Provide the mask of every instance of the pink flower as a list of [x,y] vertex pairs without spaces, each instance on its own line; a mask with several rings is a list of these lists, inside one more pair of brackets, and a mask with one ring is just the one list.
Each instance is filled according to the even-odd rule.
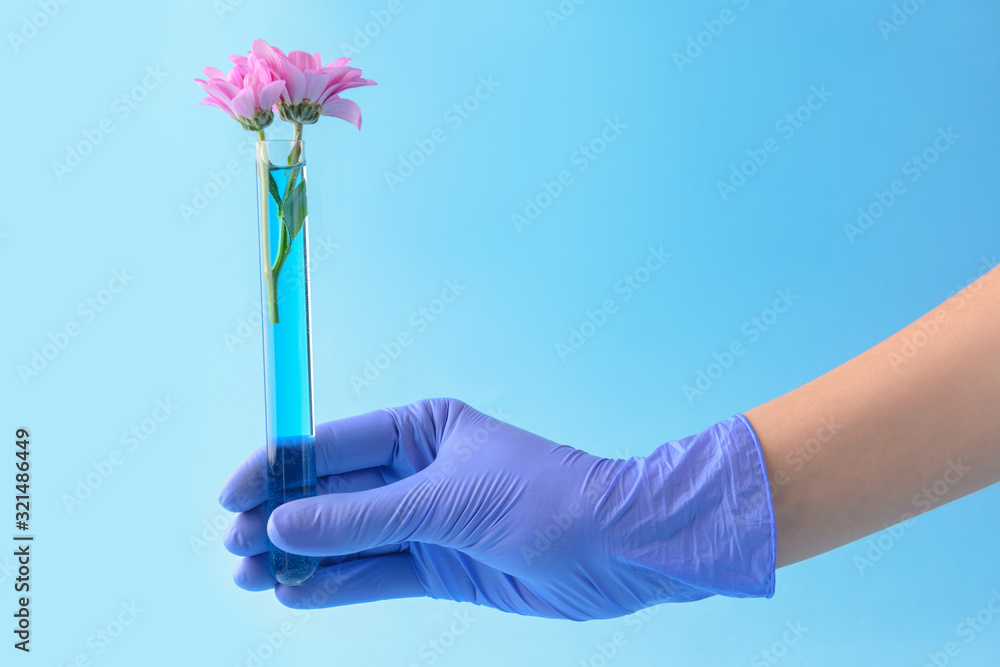
[[320,115],[332,116],[348,121],[360,129],[361,123],[361,113],[357,104],[350,100],[340,98],[339,94],[345,90],[362,86],[375,85],[374,81],[361,78],[361,70],[347,66],[349,58],[340,58],[323,65],[319,53],[310,54],[300,51],[292,51],[287,54],[263,41],[259,39],[253,42],[252,53],[248,57],[264,63],[286,85],[275,103],[279,117],[288,122],[307,124],[316,122]]
[[229,57],[234,65],[227,76],[214,67],[204,67],[203,72],[208,80],[194,79],[208,94],[200,103],[221,109],[239,122],[245,129],[259,131],[268,126],[273,120],[272,108],[285,88],[285,82],[275,75],[273,71],[265,62],[251,54],[246,57],[233,55]]

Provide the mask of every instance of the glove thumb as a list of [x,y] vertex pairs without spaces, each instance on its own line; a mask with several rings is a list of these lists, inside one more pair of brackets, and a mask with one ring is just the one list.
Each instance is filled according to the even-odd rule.
[[356,492],[335,493],[291,501],[275,508],[267,522],[267,534],[272,543],[280,549],[293,553],[310,556],[346,555],[369,549],[406,541],[441,543],[441,526],[447,524],[441,519],[454,514],[455,502],[449,499],[443,485],[426,472],[422,471],[400,481],[378,488]]

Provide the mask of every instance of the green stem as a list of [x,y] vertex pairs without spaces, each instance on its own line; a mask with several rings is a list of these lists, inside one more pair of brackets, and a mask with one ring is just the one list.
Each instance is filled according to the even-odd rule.
[[[294,239],[288,237],[287,227],[282,219],[279,229],[279,241],[273,264],[268,272],[269,301],[273,299],[273,304],[271,308],[271,323],[277,323],[277,302],[276,297],[277,285],[281,269],[287,257],[291,245]],[[294,188],[302,168],[295,168],[290,171],[284,195],[282,201],[276,201],[283,218],[285,212],[282,204],[287,201],[291,192]],[[301,153],[301,144],[297,142],[290,152],[288,158],[288,166],[298,163]],[[302,123],[294,123],[294,141],[301,142],[302,132]]]
[[279,230],[279,244],[274,263],[272,267],[272,273],[276,284],[278,277],[288,252],[290,242],[287,236],[287,229],[283,221]]
[[[287,201],[289,195],[294,188],[302,168],[296,168],[290,171],[284,195],[284,201]],[[290,152],[288,159],[288,165],[291,166],[299,161],[301,154],[301,143],[296,143]],[[294,142],[301,142],[303,125],[300,123],[294,123],[293,138]]]
[[[288,238],[287,228],[283,223],[279,233],[279,248],[272,271],[276,281],[294,238]],[[290,195],[296,184],[302,168],[295,168],[290,171],[282,201],[287,202]],[[288,165],[296,164],[299,160],[301,155],[301,143],[296,143],[290,152],[288,158]],[[303,127],[301,123],[293,123],[293,141],[301,142]]]
[[275,279],[276,281],[287,255],[287,247],[284,252],[277,257],[275,264],[273,268],[273,272],[276,278]]
[[[266,145],[261,145],[258,154],[258,175],[261,185],[261,226],[263,263],[264,267],[264,277],[266,288],[270,323],[275,324],[279,323],[277,303],[277,277],[270,264],[270,238],[268,190],[269,168],[269,160],[266,150]],[[257,132],[260,141],[265,141],[265,136],[262,130]]]
[[279,322],[277,296],[277,282],[275,277],[267,281],[269,314],[269,319],[272,324],[278,324]]

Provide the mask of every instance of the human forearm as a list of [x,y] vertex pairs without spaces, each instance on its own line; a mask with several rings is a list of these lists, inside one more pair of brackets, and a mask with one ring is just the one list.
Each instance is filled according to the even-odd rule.
[[1000,481],[1000,282],[999,266],[896,334],[817,379],[745,413],[762,443],[777,516],[778,567],[809,558]]

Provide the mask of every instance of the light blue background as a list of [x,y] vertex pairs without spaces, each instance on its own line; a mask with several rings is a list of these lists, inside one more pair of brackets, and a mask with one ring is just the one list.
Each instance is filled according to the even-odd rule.
[[[315,387],[319,422],[430,396],[452,395],[559,442],[609,456],[641,454],[779,395],[846,361],[916,319],[998,260],[998,6],[991,1],[927,2],[897,31],[881,33],[893,3],[689,2],[586,2],[564,21],[549,25],[559,0],[461,4],[401,1],[401,8],[353,60],[380,85],[352,92],[365,113],[362,132],[332,118],[306,128],[312,248],[334,247],[313,263]],[[235,562],[211,527],[230,520],[215,500],[232,467],[262,442],[262,371],[258,325],[237,345],[227,341],[258,308],[256,201],[246,133],[217,110],[195,106],[202,93],[191,80],[260,36],[280,47],[337,56],[388,2],[69,2],[21,44],[10,41],[42,7],[36,0],[12,0],[3,8],[6,214],[0,222],[4,308],[0,484],[11,501],[14,428],[32,431],[33,651],[27,661],[5,641],[2,663],[67,665],[81,653],[92,665],[248,665],[248,655],[288,621],[295,632],[263,665],[430,665],[427,641],[448,639],[456,611],[475,619],[435,665],[601,665],[595,646],[624,631],[627,640],[608,664],[922,665],[950,640],[962,647],[952,665],[984,665],[1000,651],[1000,618],[966,643],[955,627],[999,590],[995,488],[922,516],[862,575],[855,562],[874,544],[867,539],[780,572],[774,600],[717,599],[657,609],[643,618],[579,624],[509,616],[480,607],[419,599],[295,614],[266,593],[241,592],[229,578]],[[850,243],[842,228],[948,126],[961,137],[870,229]],[[715,184],[771,136],[781,148],[726,202]],[[555,346],[609,297],[620,309],[564,364]],[[748,350],[703,394],[688,402],[681,389],[735,339]],[[565,168],[575,179],[532,225],[518,231],[510,218]],[[403,330],[415,340],[369,387],[356,392],[349,379]],[[613,287],[660,245],[673,256],[628,302]],[[448,138],[393,192],[384,176],[439,127]],[[777,289],[790,289],[800,300],[753,343],[740,328],[770,305]],[[726,8],[735,20],[681,72],[672,57]],[[70,321],[81,329],[38,375],[24,382],[17,371]],[[812,86],[825,86],[834,95],[789,139],[774,124],[807,100]],[[52,166],[106,118],[114,129],[61,181]],[[409,317],[437,297],[447,279],[467,286],[455,303],[421,333]],[[617,117],[629,127],[582,173],[572,155]],[[132,452],[120,439],[168,397],[178,409]],[[124,268],[135,278],[90,322],[78,308]],[[124,461],[71,512],[63,500],[117,449]],[[490,76],[501,85],[457,128],[443,116]],[[143,611],[109,647],[94,639],[133,600]],[[775,664],[761,656],[796,621],[809,630]],[[127,114],[116,100],[141,84],[148,66],[165,74]],[[0,559],[0,609],[9,626],[14,603],[10,557]],[[179,207],[194,203],[198,191],[213,198],[186,222]],[[208,187],[233,159],[238,171],[221,190]]]

